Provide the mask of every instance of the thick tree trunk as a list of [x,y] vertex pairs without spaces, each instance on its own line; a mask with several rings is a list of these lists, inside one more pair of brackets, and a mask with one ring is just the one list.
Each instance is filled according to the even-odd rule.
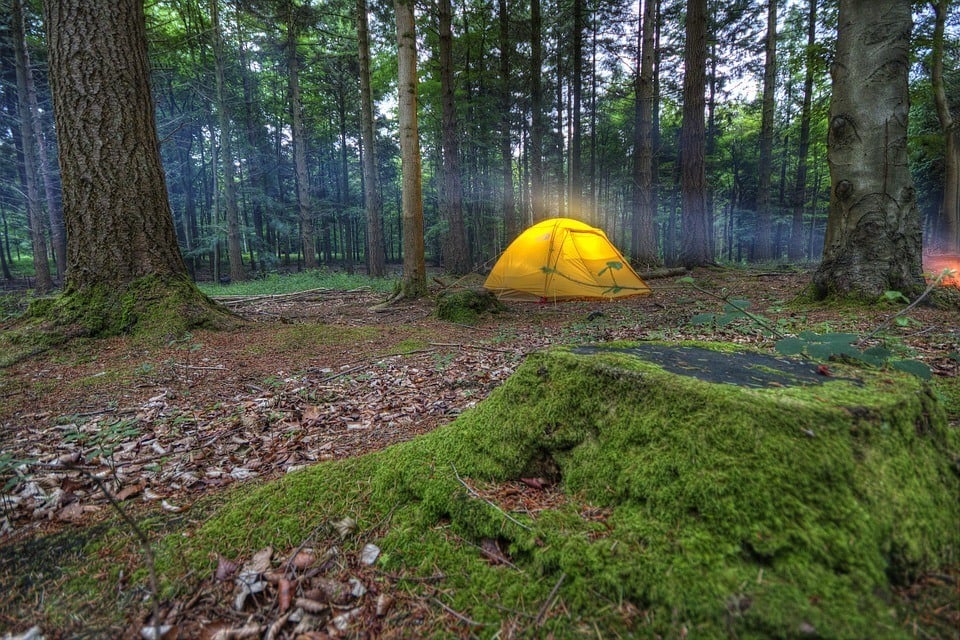
[[510,64],[511,47],[509,35],[510,22],[506,0],[498,0],[499,46],[500,118],[500,147],[502,183],[502,203],[504,226],[505,245],[511,242],[521,231],[517,220],[513,177],[513,164],[511,130],[511,97]]
[[316,242],[311,199],[309,173],[307,166],[306,142],[303,119],[303,108],[299,76],[299,58],[297,48],[297,36],[299,31],[295,16],[289,15],[287,27],[287,42],[288,84],[291,115],[291,130],[294,156],[301,241],[305,269],[316,269],[318,264],[315,246]]
[[68,289],[80,289],[94,284],[122,285],[146,275],[186,275],[186,271],[176,241],[160,157],[149,78],[143,5],[135,0],[118,0],[108,5],[77,0],[46,0],[48,39],[68,247]]
[[654,103],[654,56],[655,12],[656,0],[644,0],[638,46],[640,62],[637,74],[635,90],[636,96],[634,162],[633,206],[631,230],[631,250],[633,261],[638,265],[649,267],[660,264],[656,227],[656,204],[653,175],[654,155],[653,111]]
[[908,80],[912,4],[907,0],[875,0],[869,4],[857,0],[841,0],[838,24],[837,54],[832,67],[833,89],[830,108],[828,159],[831,175],[831,196],[823,259],[813,281],[818,296],[836,295],[873,299],[892,289],[912,295],[923,286],[921,267],[922,234],[916,196],[908,166],[907,131],[909,105]]
[[711,264],[709,217],[706,207],[706,186],[704,148],[705,142],[705,125],[704,120],[706,73],[706,0],[687,0],[686,39],[684,58],[683,111],[680,139],[680,152],[682,161],[681,182],[681,227],[682,231],[680,260],[683,265],[689,267]]
[[442,151],[443,161],[441,171],[443,178],[442,202],[443,214],[447,224],[447,230],[442,249],[442,260],[445,270],[454,275],[462,275],[470,272],[471,267],[470,248],[467,242],[463,215],[458,134],[454,90],[452,11],[450,0],[438,0],[439,17],[439,63],[442,109]]
[[771,241],[772,218],[771,199],[772,155],[774,133],[774,127],[776,63],[777,13],[777,0],[768,0],[767,34],[765,40],[765,56],[758,172],[757,219],[754,260],[765,261],[775,258]]
[[401,192],[403,247],[403,261],[402,294],[410,299],[426,294],[426,276],[424,250],[421,160],[418,129],[417,102],[418,87],[416,38],[413,0],[395,0],[398,51],[399,131],[401,159]]
[[382,277],[386,275],[386,261],[384,241],[382,211],[374,129],[374,120],[371,78],[370,45],[366,0],[357,0],[357,22],[361,100],[361,135],[365,209],[367,236],[367,264],[368,274],[375,277]]
[[790,262],[797,262],[804,257],[804,237],[803,214],[805,201],[807,170],[807,157],[809,150],[814,70],[815,56],[817,8],[818,0],[809,0],[807,31],[807,48],[805,56],[805,69],[798,148],[798,158],[792,204],[793,209],[791,235],[788,255]]
[[543,167],[544,137],[543,93],[541,76],[542,72],[542,25],[540,0],[530,0],[530,40],[531,46],[530,69],[530,90],[531,112],[530,147],[529,151],[532,221],[537,222],[548,217],[545,204],[544,173]]
[[108,4],[82,0],[45,0],[51,83],[58,137],[61,180],[68,244],[67,294],[52,310],[59,323],[80,324],[88,334],[106,334],[133,330],[174,336],[190,328],[220,322],[226,316],[190,283],[177,243],[161,162],[149,76],[143,3],[138,0],[114,0]]
[[951,112],[949,101],[947,97],[943,75],[944,59],[944,32],[948,6],[948,0],[938,0],[932,4],[936,15],[935,31],[933,41],[933,54],[931,79],[938,117],[945,140],[944,173],[944,190],[940,213],[943,237],[938,239],[943,249],[951,253],[960,253],[960,125]]
[[39,173],[37,165],[38,157],[34,126],[34,115],[30,108],[28,84],[29,68],[29,61],[27,56],[21,0],[13,0],[11,17],[17,82],[18,110],[21,122],[19,129],[22,145],[26,203],[32,246],[36,291],[41,294],[50,291],[53,287],[47,256],[44,228],[38,183]]
[[241,281],[247,279],[242,260],[242,252],[233,151],[231,125],[231,114],[225,94],[225,68],[222,34],[219,17],[219,0],[210,0],[211,28],[211,36],[215,66],[216,104],[220,137],[220,153],[224,195],[224,207],[227,224],[228,254],[230,269],[230,280]]

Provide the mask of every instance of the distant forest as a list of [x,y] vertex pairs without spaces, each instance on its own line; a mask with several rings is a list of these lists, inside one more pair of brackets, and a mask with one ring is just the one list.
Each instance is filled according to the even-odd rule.
[[[543,217],[568,216],[599,226],[636,265],[675,264],[681,260],[680,187],[686,3],[675,0],[514,0],[449,2],[429,0],[416,3],[425,254],[428,262],[455,272],[487,269],[522,228]],[[389,264],[399,264],[403,249],[397,107],[397,34],[393,3],[331,0],[151,0],[145,3],[153,93],[164,170],[180,248],[194,279],[242,279],[273,271],[318,265],[351,271],[369,267],[369,229],[361,139],[361,78],[366,71],[357,25],[369,27],[369,87],[374,104],[375,167],[383,252]],[[706,198],[712,260],[729,263],[817,262],[821,255],[831,186],[826,148],[831,65],[837,36],[837,6],[832,0],[710,1],[704,26],[706,63],[705,126]],[[42,3],[31,0],[0,0],[0,254],[4,280],[32,273],[35,246],[46,255],[52,272],[62,277],[66,262]],[[943,210],[946,137],[934,94],[933,52],[939,46],[948,114],[960,108],[960,11],[955,3],[941,2],[944,27],[938,38],[933,5],[915,2],[910,81],[909,161],[928,248],[958,251],[945,234],[951,212]],[[641,183],[651,199],[651,225],[640,227]],[[312,233],[305,257],[304,220]],[[29,215],[32,200],[42,215]]]

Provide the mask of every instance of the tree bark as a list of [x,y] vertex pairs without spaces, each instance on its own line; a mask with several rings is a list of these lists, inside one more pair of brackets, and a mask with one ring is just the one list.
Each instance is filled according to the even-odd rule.
[[644,0],[638,46],[640,62],[636,77],[635,92],[636,96],[634,158],[633,209],[631,229],[631,251],[634,262],[639,265],[648,267],[660,265],[656,227],[656,202],[653,176],[654,154],[653,112],[654,102],[654,39],[656,14],[655,7],[657,0]]
[[584,0],[573,0],[573,27],[571,55],[573,68],[573,73],[571,90],[572,94],[572,104],[570,124],[570,135],[571,139],[569,169],[569,182],[570,188],[569,203],[572,217],[581,219],[589,220],[589,212],[584,211],[582,199],[582,96],[583,74],[583,32],[585,28],[585,13]]
[[798,158],[792,202],[793,211],[790,243],[788,253],[789,261],[794,262],[800,261],[804,255],[804,236],[803,217],[806,189],[807,167],[807,157],[809,150],[813,87],[815,56],[817,8],[818,0],[809,0],[807,31],[807,46],[805,54],[805,69],[798,148]]
[[303,108],[299,76],[299,58],[297,49],[299,30],[297,19],[292,9],[287,17],[287,48],[288,82],[291,116],[291,129],[297,189],[297,197],[300,227],[301,244],[305,269],[314,269],[318,267],[315,232],[311,199],[309,172],[307,167],[306,146],[303,118]]
[[232,141],[231,114],[225,92],[225,69],[222,33],[219,16],[219,0],[210,0],[209,4],[211,19],[211,37],[214,56],[217,113],[220,138],[220,154],[224,195],[224,207],[227,224],[228,256],[230,268],[230,280],[235,281],[247,280],[242,260],[242,249],[237,198],[234,158]]
[[368,274],[375,277],[382,277],[386,275],[386,264],[379,176],[377,168],[377,161],[371,79],[370,43],[366,0],[357,0],[357,21],[361,99],[361,135],[365,209],[367,233],[367,264]]
[[511,131],[511,97],[510,64],[511,46],[509,36],[510,23],[507,4],[507,0],[498,0],[499,44],[500,120],[500,144],[502,187],[502,206],[503,210],[505,245],[511,242],[520,232],[516,211],[513,176],[513,165]]
[[916,197],[908,166],[907,135],[909,103],[908,78],[911,27],[911,3],[907,0],[875,0],[869,4],[857,0],[841,0],[838,23],[837,53],[831,71],[833,82],[829,123],[828,156],[831,178],[831,195],[823,259],[812,281],[818,297],[832,295],[874,300],[888,290],[898,290],[908,295],[919,292],[923,285],[921,270],[922,233]]
[[220,323],[228,315],[200,293],[189,279],[177,242],[162,168],[149,77],[145,20],[141,0],[114,0],[107,4],[82,0],[44,0],[58,146],[67,237],[68,265],[65,296],[53,310],[59,323],[79,324],[91,335],[133,331],[177,335],[193,327]]
[[41,294],[50,291],[53,287],[47,256],[44,228],[38,183],[39,173],[37,165],[38,157],[34,123],[34,115],[30,108],[28,87],[29,61],[27,56],[21,0],[13,0],[11,20],[17,82],[18,110],[21,120],[19,130],[22,144],[26,207],[29,220],[35,275],[35,290]]
[[401,193],[403,248],[403,273],[401,287],[403,296],[409,298],[420,297],[426,293],[426,276],[424,250],[421,159],[419,142],[417,108],[418,87],[416,38],[413,0],[395,0],[398,53],[399,128],[401,163]]
[[944,250],[951,253],[960,253],[960,125],[952,114],[946,92],[943,75],[944,59],[944,33],[948,7],[948,0],[938,0],[932,3],[936,17],[933,46],[931,78],[935,104],[941,128],[945,139],[944,172],[944,192],[940,210],[941,226],[943,230],[943,238],[938,239]]
[[[542,25],[540,0],[530,0],[530,40],[531,46],[530,69],[530,90],[531,112],[530,147],[529,151],[530,165],[531,208],[533,223],[547,218],[545,199],[543,160],[544,117],[543,112],[542,65]],[[558,108],[563,109],[561,104]]]
[[759,152],[757,208],[757,218],[754,259],[758,261],[767,261],[774,258],[771,242],[772,217],[771,204],[772,151],[774,135],[775,87],[777,68],[776,58],[777,18],[777,0],[768,0],[767,31],[765,42],[765,55]]
[[681,228],[682,232],[680,261],[685,267],[703,266],[711,263],[710,234],[706,204],[706,186],[704,148],[705,144],[705,126],[704,119],[706,75],[706,0],[687,0],[686,39],[684,58],[683,105],[682,125],[680,135],[680,150],[682,163],[681,180]]
[[442,109],[442,151],[443,161],[441,169],[443,180],[442,200],[443,214],[447,224],[446,236],[442,248],[442,260],[445,270],[454,275],[462,275],[470,272],[471,267],[470,248],[467,243],[462,204],[462,192],[456,110],[454,95],[452,12],[450,0],[438,0],[439,42],[439,63]]

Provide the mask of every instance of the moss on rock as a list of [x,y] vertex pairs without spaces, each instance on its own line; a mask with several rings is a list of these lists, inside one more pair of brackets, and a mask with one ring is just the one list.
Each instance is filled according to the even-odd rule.
[[[587,633],[682,637],[793,638],[907,638],[887,600],[891,588],[960,558],[960,470],[956,464],[960,440],[925,383],[904,373],[862,371],[836,365],[837,376],[817,384],[746,388],[668,372],[654,362],[631,353],[554,350],[532,355],[500,389],[452,423],[422,437],[361,458],[319,465],[240,496],[197,532],[188,552],[194,566],[208,564],[211,550],[238,556],[264,546],[295,547],[321,522],[351,514],[360,524],[360,545],[379,533],[385,570],[432,575],[442,571],[450,606],[476,620],[496,625],[510,611],[537,616],[555,584],[563,604],[542,620],[538,633],[571,638]],[[559,483],[567,498],[559,507],[508,516],[467,489],[525,477],[540,473]],[[490,564],[478,548],[481,540],[498,539],[516,568]]]
[[484,289],[464,289],[455,291],[443,292],[438,296],[436,304],[436,316],[443,320],[465,324],[475,324],[484,313],[498,313],[506,309],[491,291]]

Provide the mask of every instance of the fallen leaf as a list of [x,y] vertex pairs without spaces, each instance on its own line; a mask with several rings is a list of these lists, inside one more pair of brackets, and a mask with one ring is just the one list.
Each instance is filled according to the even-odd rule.
[[535,489],[542,490],[549,486],[549,482],[542,478],[520,478],[519,481]]
[[345,537],[351,534],[356,529],[357,523],[352,517],[345,517],[342,519],[332,523],[335,528],[341,537]]
[[361,563],[367,565],[373,565],[379,556],[381,549],[376,545],[368,542],[361,551],[360,558]]
[[226,581],[232,579],[239,568],[239,564],[228,559],[223,556],[218,554],[218,565],[215,574],[215,579],[218,581]]
[[317,556],[312,550],[304,549],[299,551],[290,559],[289,564],[296,569],[301,571],[309,567],[316,562]]
[[290,607],[292,599],[293,582],[287,579],[280,579],[278,587],[278,605],[280,613],[285,613]]

